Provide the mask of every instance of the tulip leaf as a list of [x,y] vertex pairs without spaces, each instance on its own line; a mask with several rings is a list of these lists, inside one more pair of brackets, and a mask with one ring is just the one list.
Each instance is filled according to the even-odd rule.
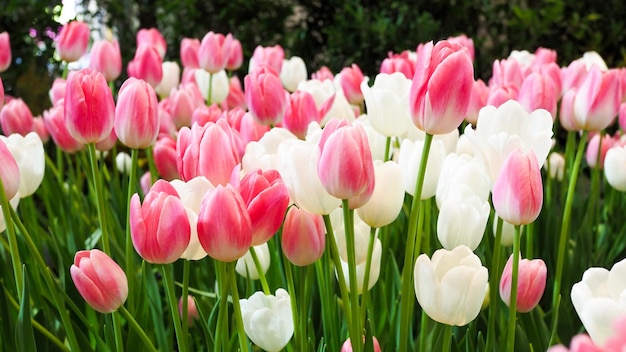
[[23,264],[22,269],[24,279],[22,285],[22,295],[20,303],[20,309],[17,317],[15,335],[17,351],[21,351],[28,352],[37,350],[31,319],[30,298],[29,294],[28,279],[26,272],[26,266]]
[[[217,316],[218,306],[216,302],[214,307],[211,311],[210,315],[207,321],[207,318],[204,313],[204,309],[197,309],[199,315],[199,319],[197,320],[200,324],[200,326],[204,334],[205,340],[208,346],[213,346],[215,343],[215,339],[212,333],[215,329],[215,324],[210,325],[212,319],[215,320]],[[196,307],[201,307],[195,298],[194,297],[194,301],[196,301]],[[211,326],[212,328],[208,327]]]

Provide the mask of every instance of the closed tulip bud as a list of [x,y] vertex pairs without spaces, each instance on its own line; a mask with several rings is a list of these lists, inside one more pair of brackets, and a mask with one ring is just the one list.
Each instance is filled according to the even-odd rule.
[[268,66],[260,66],[244,77],[244,91],[247,105],[251,114],[258,120],[260,124],[269,125],[275,125],[282,121],[287,104],[288,95],[284,89],[276,71]]
[[288,191],[278,171],[274,170],[261,171],[260,169],[255,169],[247,174],[238,182],[237,187],[246,205],[248,213],[250,216],[252,228],[252,246],[257,246],[268,241],[280,227],[283,221],[288,206],[290,202]]
[[34,125],[34,131],[39,137],[44,144],[47,143],[50,138],[50,136],[48,130],[46,129],[43,117],[39,116],[35,117],[34,117],[33,121]]
[[439,208],[439,214],[437,220],[437,236],[443,247],[450,250],[460,245],[464,245],[473,250],[477,248],[483,237],[491,209],[489,203],[474,195],[467,197],[462,197],[458,195],[452,195],[445,199]]
[[120,89],[115,112],[115,120],[114,125],[116,134],[121,142],[130,148],[137,149],[142,149],[147,148],[155,143],[159,130],[158,105],[157,97],[153,88],[145,81],[131,77],[124,82]]
[[560,97],[560,91],[557,91],[554,83],[551,77],[542,75],[539,73],[532,73],[524,79],[517,98],[520,103],[529,113],[537,109],[544,109],[549,112],[554,120],[557,115],[557,102]]
[[249,67],[248,72],[253,72],[257,68],[266,65],[272,68],[277,74],[281,72],[284,58],[284,50],[279,44],[274,46],[268,47],[257,46],[254,51],[249,63]]
[[608,183],[614,188],[622,192],[626,192],[626,146],[615,146],[607,151],[604,166],[604,173]]
[[242,66],[243,60],[243,51],[241,42],[237,38],[233,38],[231,45],[230,55],[228,57],[226,65],[226,70],[233,71],[238,69]]
[[158,29],[154,28],[148,28],[150,29],[143,28],[138,31],[136,36],[137,48],[145,45],[153,47],[157,52],[162,59],[165,55],[167,46],[165,39]]
[[80,21],[73,21],[64,25],[56,39],[56,50],[62,60],[68,62],[78,61],[87,51],[89,39],[90,31],[88,24]]
[[197,107],[203,105],[204,100],[198,87],[192,83],[185,83],[177,87],[172,89],[169,95],[169,111],[174,124],[178,127],[188,126],[189,128],[192,124],[192,116]]
[[203,199],[198,216],[198,237],[201,245],[211,258],[224,262],[232,262],[242,257],[250,248],[252,241],[252,228],[251,221],[242,197],[237,190],[230,185],[218,185],[217,187],[208,191]]
[[67,80],[60,78],[56,78],[53,82],[51,89],[49,91],[49,95],[52,105],[54,106],[58,105],[58,103],[63,101],[65,97]]
[[19,167],[15,159],[6,145],[4,141],[0,140],[0,163],[3,165],[0,169],[0,176],[4,189],[5,194],[7,199],[12,199],[18,192],[21,179]]
[[269,352],[277,352],[282,350],[290,340],[294,332],[294,326],[292,314],[290,297],[286,290],[280,288],[276,290],[275,295],[266,295],[262,292],[255,292],[249,299],[240,299],[241,312],[244,328],[246,334],[254,344]]
[[585,155],[587,163],[591,168],[595,168],[604,169],[604,164],[605,158],[608,151],[610,149],[616,144],[616,140],[610,136],[606,135],[594,134],[589,141]]
[[179,259],[189,244],[191,231],[185,208],[174,187],[165,180],[158,180],[151,188],[141,204],[138,193],[133,195],[130,202],[130,224],[132,241],[135,249],[141,257],[149,263],[160,264],[167,264],[172,263]]
[[412,79],[415,73],[415,63],[409,59],[408,55],[394,54],[390,53],[389,56],[382,61],[380,69],[380,73],[388,74],[392,74],[398,72],[404,75],[408,79]]
[[166,97],[170,95],[171,90],[179,85],[180,81],[180,68],[176,62],[171,61],[167,61],[162,63],[162,69],[163,75],[161,80],[158,85],[154,88],[156,93],[161,97]]
[[19,190],[20,197],[23,198],[32,195],[39,187],[42,183],[45,171],[45,154],[42,142],[40,138],[34,131],[24,136],[17,134],[13,134],[8,137],[0,136],[0,140],[2,140],[14,158],[18,166],[20,175]]
[[364,98],[361,89],[362,82],[366,80],[366,79],[359,67],[355,63],[350,66],[343,69],[342,70],[339,75],[339,82],[342,89],[349,103],[356,105],[358,105],[363,102]]
[[10,65],[12,60],[12,55],[10,43],[10,38],[9,33],[5,31],[5,32],[0,33],[0,73],[6,71]]
[[177,167],[176,141],[170,135],[161,135],[157,140],[153,149],[153,154],[155,165],[159,175],[165,180],[169,181],[180,178]]
[[[260,278],[260,274],[257,269],[250,251],[249,249],[248,252],[242,257],[238,259],[235,268],[236,272],[243,277],[253,280],[257,280]],[[271,257],[267,243],[266,241],[262,244],[257,246],[253,246],[254,249],[263,273],[264,275],[270,267]]]
[[101,313],[111,313],[117,310],[126,301],[128,294],[128,284],[126,275],[119,265],[105,253],[97,249],[79,251],[75,255],[73,264],[70,268],[70,273],[73,281],[78,291],[88,304],[95,310]]
[[445,134],[457,128],[465,117],[470,101],[474,79],[473,65],[468,51],[459,45],[445,41],[440,41],[434,46],[432,42],[426,43],[418,53],[418,59],[410,93],[410,107],[414,124],[420,129],[430,134]]
[[[402,169],[405,190],[409,195],[414,195],[416,183],[424,141],[418,140],[414,142],[408,139],[404,139],[401,144],[398,160],[398,163]],[[432,144],[429,153],[429,157],[427,161],[422,192],[420,199],[427,199],[435,195],[445,154],[443,142],[434,140]]]
[[98,142],[106,138],[112,132],[115,115],[115,105],[113,99],[112,93],[103,75],[97,71],[87,68],[80,70],[71,72],[67,80],[66,94],[64,99],[65,121],[68,130],[73,137],[79,142],[85,144]]
[[322,117],[311,94],[305,91],[296,91],[291,94],[285,111],[285,115],[282,124],[283,126],[299,138],[304,139],[307,133],[309,124],[312,122],[320,122]]
[[[530,260],[522,258],[519,262],[518,272],[517,295],[517,300],[516,307],[517,311],[525,313],[530,311],[536,307],[544,292],[546,284],[547,270],[545,262],[540,259]],[[508,260],[504,268],[500,282],[500,297],[508,307],[510,302],[512,279],[512,255]]]
[[203,37],[198,50],[198,60],[200,68],[201,68],[210,73],[216,73],[226,68],[226,65],[231,54],[233,38],[231,34],[224,36],[223,34],[210,31]]
[[185,68],[199,68],[198,53],[200,45],[200,40],[193,38],[183,38],[181,42],[180,49],[180,56],[182,64]]
[[120,48],[117,40],[101,40],[95,42],[92,47],[90,54],[90,60],[89,67],[90,67],[102,73],[107,81],[110,82],[115,80],[120,76],[122,68],[122,61]]
[[425,254],[420,255],[416,260],[414,272],[414,281],[416,296],[419,304],[429,317],[438,322],[449,325],[463,326],[475,319],[480,311],[488,286],[488,271],[481,263],[480,258],[473,253],[468,247],[461,245],[450,251],[444,249],[436,250],[431,259]]
[[[186,299],[187,299],[187,318],[188,326],[193,326],[195,321],[200,319],[195,300],[192,295],[188,295]],[[183,297],[181,297],[178,304],[179,314],[182,318],[183,315]]]
[[363,94],[367,110],[367,116],[369,117],[372,127],[382,134],[388,137],[393,136],[404,136],[408,131],[412,123],[409,108],[409,93],[411,85],[411,81],[400,73],[387,74],[381,73],[376,76],[372,88],[365,82],[361,82],[361,90]]
[[555,179],[561,181],[563,180],[565,165],[565,158],[560,154],[556,152],[552,152],[548,158],[548,163],[544,164],[544,168],[547,164],[549,178]]
[[[340,352],[352,352],[353,350],[350,338],[348,338],[344,343],[341,348]],[[376,352],[381,352],[381,348],[379,343],[376,337],[372,337],[373,351]]]
[[16,133],[24,136],[33,131],[34,129],[33,116],[28,106],[21,98],[10,100],[0,111],[0,125],[4,134],[8,136],[8,135]]
[[599,67],[593,66],[588,73],[584,81],[576,93],[573,105],[574,118],[573,123],[574,127],[578,130],[595,131],[601,131],[612,124],[619,111],[619,106],[621,101],[620,80],[618,71],[614,69],[608,71],[602,72]]
[[116,155],[115,160],[115,165],[118,171],[123,174],[129,174],[131,169],[132,161],[132,160],[131,156],[127,153],[123,152],[120,152]]
[[296,56],[292,56],[292,57],[283,61],[282,67],[280,73],[280,78],[283,85],[287,91],[292,92],[296,91],[300,82],[306,81],[308,76],[305,61],[300,57]]
[[326,231],[322,216],[317,214],[312,214],[294,206],[288,209],[283,227],[282,238],[281,236],[282,251],[291,263],[298,266],[304,266],[312,264],[322,256],[325,246],[325,235]]
[[396,162],[390,161],[384,163],[379,160],[374,161],[375,180],[373,193],[367,203],[357,209],[357,212],[360,218],[371,227],[378,228],[385,226],[391,223],[398,217],[403,205],[405,194],[403,183],[402,169]]
[[523,225],[531,223],[537,218],[541,210],[543,202],[543,190],[542,179],[539,165],[535,156],[532,151],[525,153],[517,149],[512,152],[505,160],[499,175],[494,184],[492,194],[492,199],[495,210],[500,218],[509,223],[515,225]]
[[61,99],[61,103],[43,112],[43,118],[46,129],[50,134],[55,144],[63,151],[67,153],[73,153],[83,148],[84,144],[76,140],[70,133],[65,123],[64,105]]
[[156,49],[153,46],[143,45],[138,47],[135,53],[133,60],[129,62],[127,67],[128,75],[148,82],[152,87],[156,87],[161,81],[163,76],[162,59]]
[[226,72],[222,70],[216,73],[210,74],[203,70],[197,69],[195,72],[195,77],[196,83],[200,91],[201,95],[204,99],[208,98],[209,90],[209,86],[212,87],[210,91],[211,92],[210,101],[211,104],[218,104],[226,100],[229,94],[230,85]]

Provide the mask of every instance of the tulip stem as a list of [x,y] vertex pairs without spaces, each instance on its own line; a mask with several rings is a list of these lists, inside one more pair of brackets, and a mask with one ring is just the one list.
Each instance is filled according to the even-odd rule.
[[187,352],[186,340],[183,336],[181,329],[180,318],[178,311],[178,305],[176,299],[174,287],[174,282],[172,276],[171,268],[166,264],[161,265],[167,298],[168,299],[178,346],[178,350],[181,352]]
[[2,213],[4,217],[8,239],[11,259],[12,263],[16,287],[16,291],[18,295],[18,299],[21,300],[23,281],[23,273],[21,269],[21,261],[14,224],[11,218],[11,206],[5,192],[5,190],[2,179],[0,177],[0,205],[2,208]]
[[433,135],[426,133],[423,146],[419,169],[416,181],[415,191],[413,197],[409,219],[407,239],[402,276],[400,323],[400,346],[399,350],[404,351],[410,350],[408,345],[410,325],[410,321],[413,314],[413,308],[415,297],[413,283],[414,260],[416,251],[419,254],[420,246],[421,236],[417,236],[419,211],[422,191],[430,147],[432,143]]
[[151,184],[153,184],[157,181],[158,177],[158,173],[154,159],[153,151],[153,147],[151,144],[145,151],[145,152],[148,162],[149,169],[151,177]]
[[386,138],[385,145],[385,152],[383,162],[388,162],[386,161],[390,160],[390,154],[389,156],[391,141],[391,136],[387,136]]
[[[298,307],[296,297],[296,291],[294,281],[294,277],[292,268],[292,264],[288,260],[283,253],[283,260],[287,282],[288,290],[290,294],[290,302],[292,313],[292,317],[294,324],[294,336],[293,338],[296,345],[296,351],[303,351],[304,347],[300,340],[301,334],[305,335],[303,331],[300,331],[301,325],[299,324],[298,313]],[[300,304],[304,304],[304,302],[300,302]]]
[[[453,326],[451,325],[444,324],[444,332],[442,344],[442,352],[449,352],[450,350],[452,339],[452,334]],[[514,350],[509,350],[512,351]]]
[[498,290],[500,278],[500,270],[501,243],[503,224],[503,220],[497,216],[496,232],[495,236],[494,249],[491,266],[491,277],[489,281],[489,313],[487,335],[486,351],[492,352],[496,334],[495,329],[495,324],[498,307]]
[[263,291],[265,295],[271,295],[271,291],[268,284],[267,280],[254,246],[250,246],[249,251],[253,260],[256,269],[259,276],[259,280],[261,284]]
[[91,167],[95,193],[96,193],[96,201],[97,211],[100,223],[103,252],[110,256],[111,255],[109,242],[109,238],[106,223],[104,193],[101,179],[97,163],[96,148],[94,143],[89,143],[87,145]]
[[128,189],[126,203],[127,208],[126,217],[126,237],[125,241],[126,269],[126,273],[129,278],[128,283],[129,287],[128,304],[129,307],[134,310],[134,296],[135,292],[133,288],[135,281],[135,261],[133,255],[134,249],[131,236],[130,215],[130,200],[134,192],[134,187],[137,173],[138,153],[138,149],[132,149],[131,154],[131,167],[129,176]]
[[365,266],[365,270],[362,289],[361,308],[361,327],[365,327],[366,318],[367,312],[367,304],[369,293],[369,282],[373,250],[376,238],[376,228],[372,227],[370,230],[370,236],[368,244],[367,254]]
[[182,328],[183,338],[187,344],[189,335],[188,333],[189,327],[188,298],[189,277],[190,273],[190,261],[184,258],[183,267],[183,278],[181,295],[182,307]]
[[328,240],[326,241],[326,254],[324,254],[322,258],[314,263],[319,290],[322,313],[322,321],[324,336],[329,339],[327,341],[328,349],[333,351],[339,349],[339,344],[337,331],[339,330],[336,324],[337,321],[336,316],[333,312],[336,307],[329,273],[330,271],[330,252]]
[[208,91],[207,102],[207,106],[209,106],[210,107],[212,103],[212,89],[213,73],[209,73],[209,82]]
[[239,343],[241,352],[248,352],[247,336],[244,329],[243,323],[243,319],[239,300],[239,296],[235,272],[236,261],[231,264],[226,264],[227,276],[230,277],[230,288],[232,299],[233,306],[234,310],[234,318],[237,326]]
[[111,315],[112,320],[113,324],[113,328],[115,337],[115,341],[116,351],[122,351],[124,350],[123,343],[123,339],[122,334],[120,317],[118,313],[116,312],[112,312]]
[[362,332],[362,328],[360,325],[358,293],[358,286],[356,270],[355,238],[354,229],[354,210],[349,208],[349,202],[346,198],[342,200],[342,205],[344,221],[344,230],[346,242],[346,249],[348,260],[348,266],[350,286],[350,312],[352,324],[352,334],[351,338],[353,351],[358,352],[362,351],[363,347]]
[[510,294],[509,309],[508,335],[507,344],[507,351],[514,351],[515,341],[516,319],[517,308],[518,274],[520,254],[520,225],[515,225],[512,259],[512,274]]
[[558,311],[555,311],[560,294],[563,269],[566,252],[566,246],[569,235],[569,228],[572,209],[578,175],[581,164],[588,133],[588,131],[583,131],[576,154],[574,163],[570,171],[570,179],[565,202],[559,239],[559,245],[557,255],[557,262],[552,301],[552,326],[558,318]]
[[214,350],[216,352],[222,350],[226,351],[229,338],[228,325],[228,292],[229,282],[227,277],[226,266],[224,262],[218,261],[216,262],[217,274],[217,278],[220,292],[219,297],[219,303],[218,320],[216,332],[216,336]]
[[157,350],[154,346],[152,342],[145,332],[137,322],[134,318],[132,314],[122,305],[118,310],[124,317],[127,321],[132,329],[135,331],[143,343],[143,347],[147,348],[151,352],[157,352]]

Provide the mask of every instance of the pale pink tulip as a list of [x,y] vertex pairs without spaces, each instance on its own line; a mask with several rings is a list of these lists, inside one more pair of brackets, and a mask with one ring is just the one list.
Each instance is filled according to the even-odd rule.
[[322,216],[318,214],[312,214],[293,205],[287,212],[284,222],[281,243],[283,252],[289,261],[293,264],[299,266],[304,266],[312,264],[323,255],[325,247],[325,235],[326,231]]
[[255,49],[251,58],[248,72],[252,72],[258,67],[266,65],[272,68],[277,74],[281,72],[283,62],[284,58],[284,49],[279,45],[269,47],[257,46]]
[[[570,342],[570,347],[569,349],[563,345],[556,345],[549,348],[546,352],[610,352],[596,345],[587,334],[579,334],[574,336]],[[620,351],[618,350],[609,350],[612,351]]]
[[103,139],[95,144],[96,150],[101,151],[108,151],[112,149],[116,144],[118,140],[117,135],[115,131],[115,129],[112,129],[108,136]]
[[226,107],[222,106],[224,110],[228,109],[232,109],[238,107],[243,109],[247,109],[245,98],[245,94],[243,91],[240,80],[237,76],[232,76],[229,81],[229,91],[226,100],[222,103]]
[[67,83],[65,79],[59,78],[55,78],[52,85],[51,89],[49,90],[49,94],[50,100],[53,106],[56,106],[59,102],[64,100],[65,96],[66,87]]
[[158,29],[152,28],[147,29],[143,28],[138,31],[136,37],[137,44],[137,48],[146,45],[152,47],[156,50],[159,55],[161,59],[165,56],[167,45],[165,39]]
[[120,48],[117,40],[102,40],[94,42],[90,54],[90,64],[88,66],[102,73],[107,81],[110,82],[115,80],[120,76],[122,69],[122,61]]
[[67,153],[73,153],[83,148],[84,144],[76,140],[70,133],[65,123],[64,112],[64,105],[62,99],[61,103],[56,105],[49,109],[43,112],[43,119],[46,130],[47,130],[58,148]]
[[210,73],[216,73],[226,68],[226,65],[231,54],[233,43],[233,38],[231,34],[224,36],[223,34],[210,31],[202,39],[198,52],[198,59],[199,67]]
[[250,112],[261,124],[273,126],[281,122],[284,116],[287,103],[288,94],[284,89],[281,81],[276,71],[268,66],[258,66],[255,70],[248,74],[244,79],[246,103]]
[[529,113],[537,109],[545,109],[551,114],[553,121],[556,119],[557,109],[557,102],[560,96],[560,90],[558,92],[551,77],[542,75],[539,73],[532,73],[526,77],[521,86],[517,99],[520,103]]
[[494,61],[492,68],[492,76],[489,82],[489,86],[492,87],[513,86],[518,89],[520,88],[525,76],[519,61],[514,59],[503,59]]
[[79,21],[71,21],[64,26],[55,40],[56,44],[56,50],[63,61],[70,62],[78,61],[87,51],[90,33],[89,27],[87,23]]
[[192,117],[195,109],[203,104],[204,100],[197,86],[192,83],[183,83],[178,87],[171,90],[169,97],[169,112],[174,123],[177,127],[190,126],[192,125]]
[[380,69],[380,73],[391,74],[398,72],[403,73],[407,79],[413,79],[415,72],[415,65],[416,63],[409,58],[408,51],[401,54],[393,54],[390,52],[387,58],[382,61]]
[[180,51],[180,56],[182,64],[185,68],[199,68],[198,53],[200,45],[200,40],[195,38],[183,38],[181,42]]
[[17,194],[20,184],[20,171],[17,163],[4,141],[0,140],[0,163],[2,166],[0,169],[0,178],[3,185],[6,198],[10,200]]
[[[353,351],[352,344],[350,338],[348,338],[344,343],[341,348],[340,352],[351,352]],[[376,337],[372,337],[373,341],[373,348],[374,352],[381,352],[381,348],[379,343]],[[362,339],[365,340],[365,338]]]
[[471,58],[473,62],[475,57],[475,52],[473,40],[465,35],[466,34],[462,34],[454,37],[449,37],[447,40],[452,43],[456,43],[462,46],[463,47],[467,48]]
[[[540,259],[530,260],[522,258],[519,262],[518,272],[517,297],[516,309],[520,312],[529,312],[535,308],[539,302],[544,292],[546,284],[547,270],[545,262]],[[508,307],[510,302],[512,279],[512,256],[510,256],[504,268],[500,282],[500,297]]]
[[615,146],[619,142],[619,137],[614,138],[609,135],[594,134],[589,140],[585,156],[588,166],[592,168],[598,167],[600,169],[604,169],[604,163],[608,150]]
[[601,71],[599,67],[593,66],[590,70],[581,86],[576,92],[576,96],[573,103],[574,119],[574,125],[578,130],[597,131],[601,131],[612,124],[619,111],[621,96],[619,74],[617,70]]
[[12,60],[12,55],[10,43],[10,38],[9,33],[5,31],[5,32],[0,33],[0,73],[6,71],[10,65]]
[[133,60],[128,63],[127,71],[129,76],[145,80],[152,86],[155,87],[161,82],[163,76],[162,59],[155,47],[147,45],[143,45],[138,47],[135,53]]
[[497,86],[490,89],[487,99],[486,105],[490,105],[497,108],[505,103],[510,100],[517,100],[518,94],[518,88],[514,85],[508,85],[506,86]]
[[[192,327],[195,321],[200,319],[200,318],[196,305],[194,298],[190,295],[188,295],[187,298],[187,316],[188,326]],[[179,314],[182,318],[183,314],[183,298],[182,296],[179,300],[178,308],[179,310]]]
[[210,106],[200,105],[194,109],[191,118],[191,125],[196,124],[203,126],[210,122],[215,123],[220,118],[222,114],[222,110],[215,104]]
[[241,42],[237,38],[233,38],[231,47],[230,54],[227,60],[226,67],[227,70],[232,71],[239,69],[242,65],[243,61],[243,51]]
[[322,66],[319,70],[311,74],[311,79],[316,80],[322,81],[327,80],[333,80],[334,76],[334,75],[330,69],[326,66]]
[[487,105],[487,100],[490,93],[489,89],[482,80],[479,79],[474,82],[471,96],[470,101],[466,115],[465,120],[473,125],[476,125],[478,117],[479,112],[481,108]]
[[48,131],[45,126],[45,123],[43,117],[39,116],[33,118],[33,120],[34,130],[40,138],[44,144],[50,139],[50,135]]
[[130,77],[124,83],[119,91],[115,114],[114,128],[119,139],[122,143],[130,148],[139,149],[143,149],[147,148],[155,143],[159,131],[158,104],[156,94],[153,88],[145,81]]
[[29,107],[21,98],[10,100],[0,111],[0,124],[3,134],[7,136],[14,133],[17,133],[24,136],[33,131],[34,131],[34,127],[33,116]]
[[358,65],[353,64],[349,67],[345,67],[340,73],[340,84],[343,91],[347,99],[351,104],[358,105],[362,103],[364,99],[363,94],[361,91],[361,84],[365,79],[363,74]]

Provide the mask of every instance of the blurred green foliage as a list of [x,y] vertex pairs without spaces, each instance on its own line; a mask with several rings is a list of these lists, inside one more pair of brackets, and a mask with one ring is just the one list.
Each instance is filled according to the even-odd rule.
[[[125,64],[132,58],[135,48],[135,34],[139,28],[155,27],[160,29],[168,42],[167,60],[178,59],[180,41],[185,37],[202,38],[207,31],[233,33],[242,43],[247,60],[257,45],[283,45],[287,56],[302,56],[311,73],[326,64],[334,73],[353,63],[357,63],[367,75],[375,75],[381,62],[389,53],[415,49],[419,43],[464,34],[473,39],[476,47],[476,77],[489,79],[493,60],[508,56],[513,49],[534,51],[538,46],[557,50],[559,63],[565,65],[590,50],[598,51],[610,66],[624,66],[626,56],[626,33],[623,20],[626,16],[626,4],[620,0],[603,1],[523,0],[508,1],[500,0],[393,0],[389,1],[353,0],[334,1],[324,0],[177,0],[92,0],[97,6],[81,14],[85,19],[94,18],[112,27],[120,42]],[[23,96],[37,114],[41,94],[31,97],[35,84],[43,90],[48,85],[32,82],[36,76],[42,82],[49,83],[50,76],[58,73],[58,66],[54,60],[51,39],[45,35],[46,30],[57,31],[59,26],[52,20],[61,1],[43,0],[5,0],[0,16],[0,31],[9,31],[11,38],[14,61],[10,70],[2,74],[8,94]],[[23,88],[17,83],[28,70],[28,84]],[[30,36],[31,28],[37,30],[37,37]]]

